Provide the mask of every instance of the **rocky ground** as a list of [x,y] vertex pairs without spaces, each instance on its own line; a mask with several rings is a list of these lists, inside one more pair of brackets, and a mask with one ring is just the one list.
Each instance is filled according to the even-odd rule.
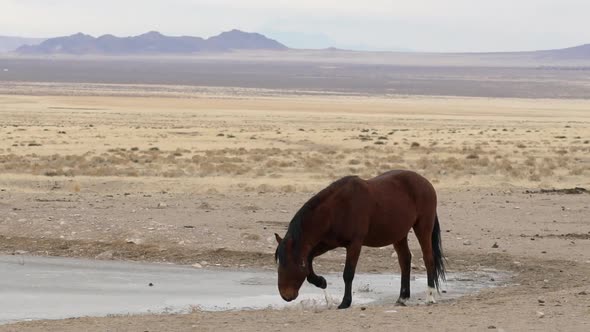
[[[1,328],[7,330],[105,330],[114,329],[151,330],[255,330],[263,320],[271,330],[292,330],[317,326],[330,330],[338,323],[339,329],[352,330],[370,327],[380,330],[390,329],[393,320],[402,330],[430,326],[442,329],[485,328],[493,326],[507,330],[544,329],[584,330],[590,322],[590,297],[588,288],[590,272],[590,224],[586,221],[590,211],[590,194],[527,193],[525,189],[512,188],[504,191],[485,189],[441,190],[439,212],[443,229],[443,241],[449,262],[449,271],[470,271],[491,268],[514,273],[509,285],[429,307],[368,306],[364,311],[358,305],[344,313],[335,311],[309,312],[295,310],[218,313],[198,312],[184,316],[142,316],[24,323]],[[305,194],[268,194],[199,196],[154,193],[149,197],[139,194],[104,197],[93,194],[54,195],[36,194],[13,194],[3,191],[2,196],[1,249],[3,253],[16,254],[49,255],[180,263],[199,267],[220,266],[231,269],[250,268],[274,269],[272,232],[284,233],[291,216],[309,196]],[[359,270],[369,272],[399,271],[391,248],[366,248],[362,254]],[[344,251],[334,251],[317,260],[317,271],[341,271]],[[410,239],[414,258],[414,272],[423,271],[417,241]]]

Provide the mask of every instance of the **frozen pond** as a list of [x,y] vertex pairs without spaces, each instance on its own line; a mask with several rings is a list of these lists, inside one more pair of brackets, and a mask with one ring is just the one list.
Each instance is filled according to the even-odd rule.
[[[22,256],[0,256],[0,324],[17,321],[43,319],[59,319],[86,316],[105,316],[111,314],[127,314],[172,312],[177,313],[187,312],[195,308],[203,310],[244,310],[249,309],[318,306],[327,307],[326,296],[322,290],[305,283],[297,300],[288,304],[280,298],[276,284],[276,271],[201,269],[183,266],[160,264],[147,264],[123,262]],[[399,275],[389,274],[359,274],[355,277],[353,285],[353,305],[372,303],[394,303],[399,291]],[[449,274],[447,283],[442,286],[445,291],[437,300],[450,299],[485,288],[497,286],[509,279],[507,274],[491,270],[474,273]],[[337,305],[343,294],[343,282],[340,274],[326,274],[328,299]],[[413,274],[417,278],[411,282],[412,303],[420,303],[418,299],[423,298],[426,286],[425,275]]]

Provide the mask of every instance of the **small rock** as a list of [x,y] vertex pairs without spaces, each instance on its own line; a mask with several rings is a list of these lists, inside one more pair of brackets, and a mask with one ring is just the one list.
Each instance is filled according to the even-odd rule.
[[202,265],[198,263],[196,263],[192,265],[193,267],[198,268],[202,268]]
[[256,241],[260,240],[260,236],[256,234],[244,233],[240,235],[242,236],[241,237],[248,240]]
[[538,311],[537,313],[537,317],[540,318],[542,318],[546,315],[542,312]]
[[163,202],[159,202],[157,207],[161,209],[166,208],[167,206],[167,204]]
[[488,329],[496,329],[496,326],[492,325],[488,326]]
[[366,314],[360,314],[361,319],[362,318],[366,317]]
[[589,294],[585,291],[582,291],[577,294],[579,295],[587,295]]
[[465,240],[463,243],[463,245],[467,246],[471,245],[471,241],[469,240]]
[[143,240],[136,238],[130,238],[126,239],[126,241],[128,244],[138,244],[138,245],[143,243]]
[[364,307],[359,308],[362,310],[360,311],[365,311],[367,308],[363,306]]
[[150,282],[148,285],[149,287],[153,287],[154,285],[154,284]]
[[101,253],[94,258],[99,259],[103,259],[108,260],[113,259],[113,256],[114,252],[110,250]]
[[28,251],[22,250],[17,250],[13,253],[16,255],[24,255],[29,253]]
[[[368,284],[364,284],[358,287],[357,292],[361,292],[366,293],[371,292],[371,289],[369,284],[367,283]],[[361,310],[365,310],[367,308],[363,309],[361,307]]]
[[492,248],[499,248],[499,246],[496,241],[492,246]]

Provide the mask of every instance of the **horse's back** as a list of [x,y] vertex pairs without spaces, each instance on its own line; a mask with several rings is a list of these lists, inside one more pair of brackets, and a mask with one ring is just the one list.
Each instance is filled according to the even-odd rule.
[[419,174],[415,172],[407,170],[392,170],[366,181],[373,188],[377,188],[381,190],[386,190],[398,192],[404,192],[417,200],[422,199],[430,200],[434,199],[436,203],[436,193],[434,188],[428,180]]

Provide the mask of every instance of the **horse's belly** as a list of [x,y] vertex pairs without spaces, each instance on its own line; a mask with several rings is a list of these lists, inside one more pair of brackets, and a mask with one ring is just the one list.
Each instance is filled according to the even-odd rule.
[[390,239],[380,239],[368,237],[364,240],[363,244],[364,246],[373,247],[382,247],[393,244],[393,241]]
[[363,246],[376,247],[381,247],[393,244],[398,242],[406,237],[412,225],[408,225],[392,224],[390,223],[386,225],[372,225],[369,230],[363,242]]

